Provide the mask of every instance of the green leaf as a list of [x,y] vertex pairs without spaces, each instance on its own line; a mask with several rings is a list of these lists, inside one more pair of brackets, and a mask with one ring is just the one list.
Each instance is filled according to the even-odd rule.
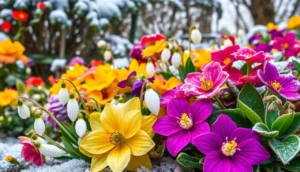
[[295,114],[285,114],[276,119],[272,125],[271,130],[273,131],[275,130],[279,131],[279,136],[285,131],[287,130],[293,121],[294,115]]
[[186,74],[190,73],[195,72],[195,68],[193,63],[190,57],[189,57],[186,62],[185,68]]
[[292,122],[288,128],[282,135],[282,137],[285,137],[291,134],[292,134],[297,131],[300,127],[300,113],[296,113],[298,114],[294,114],[293,122]]
[[16,87],[19,94],[21,95],[25,93],[26,89],[25,85],[23,81],[19,79],[16,79]]
[[283,140],[281,141],[274,139],[269,140],[269,144],[271,148],[276,154],[279,158],[283,164],[287,164],[296,156],[300,149],[300,140],[298,136],[294,135],[290,135]]
[[255,124],[252,129],[253,130],[260,134],[261,135],[268,138],[275,138],[278,134],[280,132],[276,131],[270,131],[268,127],[263,123],[261,122],[259,122]]
[[264,107],[262,99],[259,93],[258,92],[251,84],[247,83],[243,88],[240,93],[238,97],[238,102],[237,100],[238,105],[242,111],[243,111],[245,116],[253,123],[251,124],[255,124],[258,122],[264,122],[262,121],[264,114]]
[[74,159],[74,157],[70,156],[63,156],[59,157],[55,157],[55,159],[62,161],[68,161]]
[[197,168],[201,169],[203,168],[203,164],[199,161],[201,160],[195,157],[193,157],[187,154],[182,152],[182,153],[179,154],[176,159],[178,162],[180,164],[185,167],[192,168]]
[[225,114],[229,116],[239,127],[250,128],[252,127],[251,123],[249,122],[243,114],[243,111],[240,109],[227,109],[223,110],[218,110],[213,112],[207,120],[207,121],[209,124],[213,124],[215,121],[220,115],[221,114]]
[[[268,104],[269,106],[267,106],[265,113],[265,122],[269,128],[271,128],[273,123],[280,115],[280,111],[279,107],[275,101],[271,102],[273,103]],[[272,106],[274,107],[272,111],[270,111],[268,110],[270,106]]]
[[298,157],[294,159],[287,164],[285,165],[281,165],[281,168],[291,171],[299,171],[300,169],[300,158]]
[[172,77],[174,77],[174,75],[170,73],[166,72],[157,72],[157,74],[162,75],[165,80],[167,80]]
[[299,74],[300,72],[300,63],[298,61],[294,60],[292,60],[293,64],[294,64],[295,68],[296,69]]
[[183,66],[180,65],[179,68],[179,75],[182,82],[184,82],[185,78],[186,74],[185,76],[185,72]]

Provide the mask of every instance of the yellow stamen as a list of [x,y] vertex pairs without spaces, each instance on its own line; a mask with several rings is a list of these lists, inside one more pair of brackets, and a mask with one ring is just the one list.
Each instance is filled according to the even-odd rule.
[[124,140],[122,135],[121,134],[117,132],[113,132],[110,137],[110,142],[115,145],[118,145],[124,141],[122,140]]
[[7,162],[11,162],[13,158],[13,157],[9,155],[5,157],[5,159]]
[[289,48],[289,44],[288,43],[284,43],[283,45],[284,49],[288,49]]
[[279,91],[283,88],[282,87],[281,83],[277,82],[278,81],[274,81],[270,83],[273,88],[278,91]]
[[234,140],[236,139],[229,141],[228,141],[226,137],[226,142],[223,143],[222,148],[222,153],[226,156],[233,156],[236,152],[236,150],[240,150],[237,148],[238,145],[236,141]]
[[185,129],[189,129],[193,126],[193,122],[191,118],[185,113],[183,113],[180,119],[179,125],[180,123],[181,128]]
[[247,56],[248,58],[252,56],[252,54],[247,54]]
[[232,60],[228,57],[224,59],[223,62],[225,65],[229,64],[231,61]]
[[19,17],[22,19],[25,17],[24,14],[20,14]]
[[212,80],[207,80],[203,77],[199,80],[201,81],[201,85],[200,88],[205,91],[208,91],[212,89],[213,88],[213,84]]

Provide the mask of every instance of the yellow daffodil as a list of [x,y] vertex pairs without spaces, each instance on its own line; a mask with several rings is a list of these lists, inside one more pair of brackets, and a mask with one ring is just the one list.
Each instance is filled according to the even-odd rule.
[[162,94],[163,94],[169,90],[173,89],[174,88],[180,84],[182,83],[181,80],[175,77],[172,77],[170,78],[166,81],[164,80],[162,76],[157,76],[153,82],[153,84],[151,84],[152,88]]
[[300,28],[300,16],[292,16],[288,21],[287,25],[288,29],[295,29]]
[[267,25],[267,29],[268,31],[277,30],[280,28],[272,22],[269,22]]
[[156,54],[156,53],[160,53],[166,46],[166,41],[164,40],[160,40],[155,43],[155,44],[147,46],[142,52],[143,58],[151,57],[152,56]]
[[4,62],[5,63],[12,63],[16,61],[17,60],[21,60],[25,65],[28,61],[28,58],[24,55],[23,54],[23,53],[25,50],[24,46],[19,42],[17,41],[13,42],[9,39],[4,40],[0,41],[0,63]]
[[[140,102],[138,98],[134,98],[122,105],[107,104],[101,113],[93,113],[90,117],[90,122],[92,131],[84,137],[80,144],[80,150],[87,155],[92,157],[91,172],[102,171],[107,165],[115,172],[120,172],[126,169],[133,171],[137,168],[143,166],[151,169],[151,163],[147,153],[154,147],[154,143],[147,132],[153,126],[153,120],[149,122],[143,122],[144,120],[140,111]],[[145,124],[145,128],[141,126]]]
[[16,103],[15,98],[17,98],[18,94],[17,91],[9,89],[6,88],[5,90],[0,92],[0,107],[9,106],[7,105],[14,106],[15,106]]

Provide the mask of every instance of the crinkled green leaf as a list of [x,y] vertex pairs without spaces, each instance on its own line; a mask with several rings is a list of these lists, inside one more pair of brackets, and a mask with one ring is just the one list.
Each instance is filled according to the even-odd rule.
[[268,138],[275,138],[278,134],[280,132],[276,131],[270,131],[268,127],[263,123],[261,122],[259,122],[255,124],[252,129],[253,130],[260,134],[261,135]]

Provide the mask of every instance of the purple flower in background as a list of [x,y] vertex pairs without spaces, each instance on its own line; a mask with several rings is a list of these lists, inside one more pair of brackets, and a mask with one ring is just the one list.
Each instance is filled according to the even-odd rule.
[[137,73],[138,72],[134,71],[132,72],[128,75],[127,79],[123,80],[124,81],[119,82],[118,86],[121,88],[124,88],[129,85],[132,85],[132,83],[131,83],[135,78],[137,74]]
[[[136,80],[133,84],[132,86],[132,90],[131,91],[133,96],[140,97],[141,89],[142,89],[142,85],[143,85],[145,81],[140,80]],[[144,87],[144,92],[146,89],[146,87]]]
[[[50,107],[48,109],[49,112],[53,113],[53,114],[58,121],[63,121],[68,119],[67,112],[67,104],[65,105],[63,105],[59,102],[58,97],[59,96],[53,95],[55,96],[51,96],[48,101],[49,101]],[[45,121],[50,125],[58,129],[59,129],[59,126],[52,120],[50,116],[46,116]]]
[[277,37],[274,39],[274,43],[273,45],[274,49],[276,49],[280,51],[284,51],[284,56],[287,58],[294,56],[297,56],[298,53],[300,53],[300,43],[296,40],[296,36],[295,33],[291,32],[287,32],[284,36],[285,37]]
[[249,44],[254,45],[258,43],[262,37],[261,34],[258,33],[254,35],[249,39]]
[[73,57],[69,63],[68,66],[74,66],[75,64],[84,65],[85,65],[85,62],[83,58],[79,56],[75,56],[77,57]]
[[28,61],[28,63],[26,65],[30,67],[33,67],[35,65],[34,61],[30,61],[32,60]]
[[270,36],[271,34],[271,40],[272,40],[277,37],[282,37],[285,30],[284,29],[280,30],[274,29],[270,31],[269,32]]
[[219,95],[220,100],[222,100],[222,102],[223,102],[225,106],[230,106],[235,104],[236,102],[236,98],[232,93],[229,88],[224,88],[220,90]]
[[136,44],[132,47],[132,48],[130,52],[130,57],[136,59],[139,63],[142,62],[146,62],[145,58],[144,60],[142,56],[142,51],[144,48],[144,46],[139,43],[138,43]]
[[270,52],[272,49],[273,48],[271,44],[270,46],[268,43],[260,43],[256,44],[256,45],[254,49],[256,52],[262,51],[265,52]]
[[205,121],[212,111],[212,103],[210,100],[206,99],[199,100],[190,105],[188,101],[184,99],[173,98],[170,101],[167,108],[168,115],[163,117],[156,121],[153,126],[153,130],[157,133],[162,135],[167,136],[166,146],[170,154],[175,157],[183,148],[195,138],[199,135],[203,133],[209,132],[209,125]]
[[260,70],[258,72],[258,76],[261,81],[262,82],[273,92],[279,94],[286,99],[289,100],[293,101],[300,100],[300,95],[298,91],[300,90],[300,83],[296,77],[288,74],[284,75],[279,74],[278,70],[275,66],[268,62],[267,62],[264,69],[264,72]]
[[211,128],[211,132],[202,134],[192,141],[200,152],[206,155],[204,162],[203,171],[206,172],[211,172],[215,171],[222,172],[252,172],[253,170],[252,165],[259,164],[269,159],[270,155],[266,149],[260,144],[260,138],[258,134],[251,129],[243,128],[238,128],[237,126],[227,115],[221,114]]

